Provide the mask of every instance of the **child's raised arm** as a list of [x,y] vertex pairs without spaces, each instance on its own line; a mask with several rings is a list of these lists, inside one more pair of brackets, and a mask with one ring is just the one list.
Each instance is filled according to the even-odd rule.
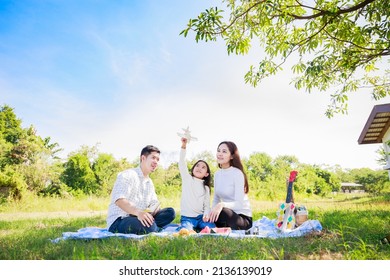
[[183,137],[181,139],[182,144],[181,148],[184,149],[186,149],[186,144],[187,146],[188,139],[187,139]]

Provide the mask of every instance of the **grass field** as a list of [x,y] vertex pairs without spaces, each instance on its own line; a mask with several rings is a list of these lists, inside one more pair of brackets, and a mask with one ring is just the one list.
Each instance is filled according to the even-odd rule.
[[[0,206],[0,260],[7,260],[202,260],[390,260],[390,244],[381,244],[380,240],[390,233],[390,194],[375,197],[362,194],[344,194],[329,198],[301,201],[309,210],[309,219],[320,220],[324,230],[319,234],[312,234],[304,237],[294,238],[268,239],[253,238],[237,239],[206,237],[200,238],[192,237],[162,238],[153,236],[139,240],[113,238],[100,240],[67,240],[56,243],[50,241],[61,236],[63,232],[76,231],[81,228],[90,226],[105,227],[106,211],[109,198],[58,199],[48,198],[33,198],[28,201]],[[275,219],[278,203],[266,201],[251,201],[255,220],[265,216]],[[178,202],[167,199],[162,201],[163,207],[169,205],[178,209]],[[174,222],[178,222],[178,216]]]

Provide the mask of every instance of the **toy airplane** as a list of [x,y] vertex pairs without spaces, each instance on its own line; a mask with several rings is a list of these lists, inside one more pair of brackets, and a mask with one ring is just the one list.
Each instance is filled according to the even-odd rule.
[[177,133],[178,135],[179,136],[187,139],[188,143],[192,140],[195,141],[199,140],[195,137],[191,136],[191,133],[188,126],[186,129],[184,128],[181,129],[185,132],[183,133]]

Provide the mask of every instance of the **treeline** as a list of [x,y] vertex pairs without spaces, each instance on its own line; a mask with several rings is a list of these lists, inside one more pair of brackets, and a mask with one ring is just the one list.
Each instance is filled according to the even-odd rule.
[[[52,143],[50,137],[43,138],[39,136],[33,126],[22,128],[22,121],[18,119],[11,107],[5,105],[0,108],[0,202],[21,199],[26,192],[42,196],[54,196],[63,197],[70,196],[91,195],[106,196],[110,193],[118,172],[138,164],[138,158],[130,162],[126,159],[117,159],[111,154],[99,152],[97,146],[91,147],[83,146],[78,150],[71,153],[64,159],[57,156],[61,150],[59,143]],[[345,170],[339,166],[323,167],[300,163],[295,156],[286,155],[273,158],[265,153],[254,153],[248,157],[243,159],[244,165],[247,172],[250,186],[250,195],[255,198],[272,200],[285,196],[286,177],[293,168],[299,172],[294,188],[295,194],[325,196],[331,192],[340,191],[341,182],[353,182],[362,184],[367,192],[378,193],[390,190],[390,185],[387,172],[382,170],[372,170],[368,168]],[[180,176],[177,163],[173,163],[165,168],[160,167],[152,175],[158,193],[178,194],[180,190]],[[189,168],[199,157],[205,160],[210,164],[213,175],[217,168],[214,154],[206,150],[188,162]]]
[[[325,196],[335,192],[341,192],[341,182],[350,182],[361,184],[364,191],[374,194],[390,191],[390,183],[387,171],[381,170],[373,170],[369,168],[349,169],[344,169],[340,166],[324,167],[302,163],[301,164],[295,156],[284,155],[273,158],[267,154],[257,152],[250,155],[249,158],[243,158],[243,164],[247,174],[250,188],[250,197],[261,200],[272,200],[285,198],[287,181],[291,170],[297,170],[298,174],[296,182],[294,184],[294,191],[296,195],[305,197],[312,196]],[[152,175],[154,181],[157,186],[157,190],[162,187],[160,191],[162,194],[168,190],[173,191],[180,191],[180,184],[181,180],[177,163],[173,163],[167,169],[157,169]],[[198,159],[205,159],[210,165],[212,175],[218,169],[214,154],[210,152],[204,152],[195,156],[193,160],[188,163],[188,168],[191,168]],[[347,191],[354,191],[353,186]]]
[[2,201],[22,198],[25,192],[32,192],[38,195],[47,196],[75,196],[84,194],[107,195],[110,191],[117,172],[132,165],[125,160],[116,160],[112,155],[98,152],[96,147],[89,147],[83,146],[77,151],[70,153],[66,159],[62,159],[57,156],[61,150],[58,143],[52,143],[50,137],[43,138],[39,136],[33,126],[22,128],[22,121],[18,119],[11,107],[5,105],[0,108],[0,197]]

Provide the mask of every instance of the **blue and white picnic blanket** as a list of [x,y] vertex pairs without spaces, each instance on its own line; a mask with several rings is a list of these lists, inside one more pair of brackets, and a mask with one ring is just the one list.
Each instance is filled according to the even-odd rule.
[[[321,232],[322,226],[318,220],[308,220],[298,227],[292,230],[287,230],[283,232],[275,226],[275,219],[272,220],[264,216],[263,218],[253,222],[253,226],[249,231],[239,230],[233,230],[228,234],[209,233],[211,234],[198,233],[191,235],[195,237],[212,236],[219,236],[231,238],[274,238],[272,239],[287,237],[298,237],[313,233]],[[169,225],[159,232],[155,232],[144,235],[113,233],[109,232],[107,228],[89,227],[79,229],[77,232],[64,232],[61,237],[52,240],[53,243],[57,243],[62,240],[73,239],[84,239],[86,240],[116,237],[132,239],[142,239],[150,236],[169,237],[173,237],[173,233],[175,233],[178,225]]]

